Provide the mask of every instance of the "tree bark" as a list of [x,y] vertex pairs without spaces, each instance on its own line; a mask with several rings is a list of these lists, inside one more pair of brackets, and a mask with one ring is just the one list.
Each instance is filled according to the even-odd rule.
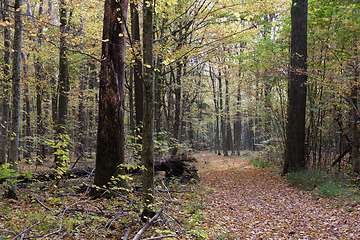
[[[119,165],[124,163],[124,99],[125,68],[126,32],[125,25],[127,20],[128,0],[123,0],[119,1],[113,0],[105,0],[104,11],[101,70],[100,74],[99,111],[98,131],[97,140],[96,166],[94,184],[98,186],[109,186],[113,184],[124,188],[128,188],[128,184],[125,180],[111,184],[111,178],[120,174],[124,174],[124,170]],[[98,191],[93,191],[91,195],[97,195]]]
[[[67,55],[68,53],[67,49],[68,27],[67,11],[66,0],[61,0],[59,8],[60,16],[60,44],[59,67],[58,92],[58,97],[57,120],[56,131],[58,140],[62,142],[62,135],[66,134],[66,126],[68,110],[68,104],[69,82],[69,78],[68,59]],[[55,155],[55,164],[57,167],[61,167],[65,164],[59,155]]]
[[143,173],[142,185],[142,189],[144,208],[142,213],[143,217],[150,217],[152,214],[151,206],[154,202],[154,151],[153,139],[154,137],[153,133],[154,125],[154,80],[153,69],[154,65],[153,50],[153,22],[154,2],[151,0],[144,0],[143,5],[143,51],[144,73],[143,77],[144,97],[143,136],[143,149],[142,160],[143,164],[146,169]]
[[24,124],[23,129],[23,138],[24,138],[23,142],[23,146],[24,146],[22,151],[23,153],[23,158],[27,161],[31,161],[32,146],[30,138],[31,136],[31,131],[30,112],[30,108],[29,89],[28,68],[25,54],[21,52],[22,58],[23,71],[24,81],[25,79],[23,86],[24,84],[24,105],[23,120]]
[[[8,150],[8,136],[9,118],[10,109],[9,105],[10,93],[9,95],[10,87],[10,63],[11,31],[9,27],[4,27],[3,33],[4,35],[4,65],[3,72],[4,74],[2,83],[2,87],[3,95],[1,108],[2,106],[1,127],[0,125],[1,131],[0,154],[0,165],[6,163]],[[10,22],[9,11],[9,0],[3,0],[2,20],[5,22]]]
[[292,0],[291,17],[291,60],[290,79],[288,89],[288,118],[286,130],[286,134],[285,159],[284,163],[283,174],[300,170],[304,170],[306,167],[305,154],[305,123],[306,99],[307,87],[306,89],[307,73],[307,24],[308,0]]
[[216,120],[215,133],[215,153],[220,155],[221,154],[220,147],[220,136],[219,131],[220,133],[219,124],[219,103],[217,97],[215,83],[215,78],[213,75],[212,69],[210,66],[210,77],[212,82],[213,94],[213,98],[215,110],[216,117],[215,122]]
[[[22,0],[15,0],[14,8],[15,14],[15,25],[13,47],[13,63],[12,92],[12,107],[11,126],[11,130],[10,132],[11,136],[10,140],[9,161],[13,170],[17,173],[18,171],[19,149],[20,125],[20,119],[21,97],[21,57],[22,35],[22,13],[21,8],[22,4]],[[16,182],[12,182],[6,192],[6,197],[11,198],[17,198]]]
[[[36,160],[38,164],[41,164],[46,157],[46,147],[44,143],[45,126],[43,117],[42,112],[42,105],[44,93],[43,88],[44,88],[45,80],[42,63],[42,60],[40,56],[38,56],[34,59],[35,67],[35,74],[37,79],[36,84],[36,109],[37,123],[36,128],[37,140],[38,144],[37,145],[37,155]],[[42,27],[41,24],[38,28],[37,41],[37,48],[41,53],[42,43]],[[40,2],[38,17],[41,18],[43,11],[43,1]]]
[[[236,115],[234,125],[234,144],[235,152],[239,155],[240,155],[241,145],[241,85],[240,80],[239,80],[237,88],[237,104]],[[241,73],[239,73],[239,77],[241,77]]]
[[[143,81],[142,64],[141,53],[140,30],[138,6],[138,5],[135,1],[131,1],[130,5],[131,13],[131,28],[133,44],[132,48],[134,61],[133,66],[134,85],[135,91],[135,127],[137,136],[141,136],[142,132],[142,124],[144,112],[143,107]],[[141,138],[138,138],[136,142],[141,143]]]

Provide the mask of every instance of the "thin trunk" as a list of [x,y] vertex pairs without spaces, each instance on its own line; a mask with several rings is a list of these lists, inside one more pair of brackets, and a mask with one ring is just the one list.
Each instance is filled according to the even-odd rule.
[[[9,95],[10,87],[10,55],[11,35],[11,31],[9,27],[4,27],[3,33],[4,35],[4,62],[3,73],[4,73],[2,85],[3,96],[2,99],[2,116],[0,124],[1,131],[0,154],[0,165],[6,163],[8,150],[8,141],[9,123],[8,125],[9,119],[9,112],[10,112],[9,108],[10,94]],[[9,0],[2,0],[3,4],[2,17],[3,22],[10,22],[9,13]]]
[[[58,91],[58,97],[57,120],[56,130],[58,141],[64,141],[63,137],[66,133],[66,126],[68,111],[68,105],[69,83],[69,74],[67,42],[68,34],[68,25],[66,0],[61,0],[59,8],[60,15],[60,39],[59,68]],[[63,167],[67,164],[59,155],[55,154],[55,165],[58,167]]]
[[133,66],[130,66],[130,73],[128,85],[128,89],[129,93],[128,92],[129,104],[129,128],[131,136],[136,137],[137,134],[135,134],[136,129],[135,126],[135,121],[134,102],[134,73]]
[[352,104],[351,109],[351,114],[352,120],[351,124],[352,134],[352,152],[351,156],[352,160],[352,170],[354,174],[360,174],[360,137],[359,126],[358,124],[360,119],[359,114],[359,82],[358,84],[360,74],[359,67],[359,61],[357,49],[357,43],[355,43],[354,46],[354,58],[355,60],[352,67],[353,75],[353,83],[351,89],[351,100]]
[[[45,83],[45,79],[43,69],[41,56],[37,56],[35,59],[35,74],[37,79],[36,84],[36,106],[37,124],[36,131],[38,143],[37,146],[37,155],[36,160],[38,164],[41,164],[46,157],[46,147],[44,142],[45,127],[43,115],[42,113],[43,91]],[[37,40],[37,48],[41,53],[42,43],[42,26],[40,25],[38,29]],[[43,1],[41,1],[40,4],[38,17],[39,19],[42,17],[43,9]]]
[[143,60],[145,68],[144,69],[143,81],[144,85],[144,105],[143,128],[143,148],[142,161],[145,168],[143,172],[142,189],[144,208],[142,215],[145,219],[151,217],[152,213],[151,206],[154,202],[154,198],[155,194],[154,189],[154,146],[153,142],[154,118],[154,80],[153,69],[154,65],[153,52],[153,20],[154,2],[151,0],[150,1],[144,0],[143,5]]
[[[134,85],[135,91],[135,121],[136,135],[141,137],[142,131],[142,124],[144,112],[143,108],[143,81],[141,49],[140,34],[139,14],[138,9],[138,5],[135,0],[130,2],[131,18],[131,28],[133,44],[132,48],[134,61],[133,66]],[[136,142],[141,143],[141,138],[138,138]]]
[[219,81],[219,97],[220,105],[219,103],[220,121],[221,127],[222,143],[221,145],[224,156],[228,156],[228,152],[226,144],[227,139],[226,138],[226,128],[224,116],[223,109],[223,97],[222,82],[221,73],[219,69],[218,83]]
[[[237,104],[236,115],[234,125],[234,144],[235,152],[239,155],[240,155],[241,145],[241,84],[240,79],[238,84],[237,91]],[[240,73],[239,76],[241,77]]]
[[[12,92],[12,107],[11,126],[11,130],[10,132],[11,136],[10,140],[9,161],[14,172],[17,173],[18,169],[19,151],[20,124],[21,93],[21,57],[22,35],[22,13],[21,8],[22,4],[22,0],[15,0],[14,8],[15,14],[15,25],[13,47],[13,63]],[[6,192],[6,197],[11,198],[17,198],[16,182],[12,182]]]
[[227,78],[226,77],[225,83],[225,87],[226,87],[225,91],[226,93],[225,98],[226,116],[226,149],[232,153],[233,155],[234,153],[234,147],[233,142],[231,125],[230,112],[230,103],[229,86],[229,82]]
[[28,69],[26,59],[26,57],[24,53],[22,53],[23,68],[24,82],[24,105],[23,120],[24,124],[23,129],[24,146],[22,150],[23,152],[23,157],[26,161],[30,161],[32,149],[30,137],[31,137],[31,132],[30,111],[30,101],[29,96]]

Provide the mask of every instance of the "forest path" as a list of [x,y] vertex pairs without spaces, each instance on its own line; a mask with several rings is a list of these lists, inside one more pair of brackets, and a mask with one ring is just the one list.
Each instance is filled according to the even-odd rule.
[[269,168],[261,168],[252,166],[248,161],[248,157],[232,156],[226,157],[216,155],[212,153],[201,153],[197,156],[200,177],[204,185],[214,189],[214,192],[204,199],[204,210],[211,225],[222,229],[227,235],[226,239],[360,239],[360,206],[346,207],[334,206],[329,199],[314,198],[308,192],[302,192],[290,186],[284,178],[280,176],[279,171]]

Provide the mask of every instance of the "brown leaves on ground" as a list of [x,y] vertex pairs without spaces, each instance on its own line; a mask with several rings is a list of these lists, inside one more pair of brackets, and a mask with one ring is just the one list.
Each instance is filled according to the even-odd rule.
[[302,192],[292,187],[274,169],[265,169],[252,166],[242,157],[225,157],[212,154],[198,154],[200,174],[203,183],[214,189],[214,193],[207,197],[204,211],[212,225],[227,233],[227,239],[360,239],[360,206],[356,206],[351,209],[331,204],[331,200],[315,198],[306,192]]

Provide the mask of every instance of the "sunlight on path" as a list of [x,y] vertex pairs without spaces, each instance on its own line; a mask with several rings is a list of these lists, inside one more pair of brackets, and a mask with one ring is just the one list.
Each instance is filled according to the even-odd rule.
[[308,193],[300,192],[292,187],[274,170],[254,167],[248,163],[246,157],[232,156],[226,157],[208,153],[201,153],[197,155],[200,177],[205,185],[215,189],[215,192],[206,199],[206,211],[213,226],[219,226],[230,235],[227,239],[360,239],[360,207],[346,208],[340,208],[329,204],[330,201],[311,197]]

